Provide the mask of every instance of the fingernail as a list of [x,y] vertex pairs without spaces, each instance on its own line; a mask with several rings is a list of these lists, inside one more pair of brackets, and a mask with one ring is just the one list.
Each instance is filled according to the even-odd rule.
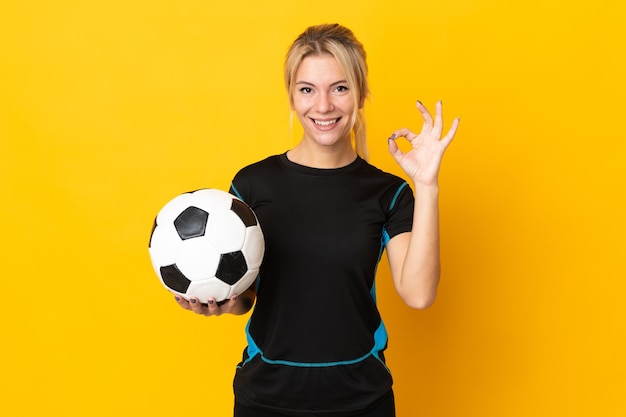
[[195,304],[197,301],[195,298],[193,298],[189,301],[191,301],[191,303]]
[[178,301],[180,301],[180,297],[179,296],[175,296],[175,300]]
[[234,301],[237,301],[238,297],[239,296],[235,295],[232,297],[230,298]]
[[388,138],[388,142],[390,140],[394,140],[396,136],[396,134],[394,133]]
[[423,103],[419,100],[417,100],[417,104],[423,105],[421,104]]
[[211,306],[214,302],[214,300],[208,300],[208,304],[211,304]]

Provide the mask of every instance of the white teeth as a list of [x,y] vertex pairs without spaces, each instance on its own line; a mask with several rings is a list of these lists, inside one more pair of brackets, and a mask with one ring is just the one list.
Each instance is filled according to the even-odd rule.
[[323,121],[314,120],[314,123],[321,126],[329,126],[336,123],[338,119],[333,119],[335,120]]

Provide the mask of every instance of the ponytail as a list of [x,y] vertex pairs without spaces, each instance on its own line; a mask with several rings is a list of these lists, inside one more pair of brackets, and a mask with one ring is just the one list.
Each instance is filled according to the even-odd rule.
[[352,132],[354,143],[355,150],[358,155],[362,158],[366,160],[368,159],[367,141],[366,122],[363,112],[359,109],[356,114],[356,119],[353,127]]

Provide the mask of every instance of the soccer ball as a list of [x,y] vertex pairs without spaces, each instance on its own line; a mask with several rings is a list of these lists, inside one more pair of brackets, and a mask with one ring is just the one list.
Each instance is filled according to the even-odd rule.
[[169,201],[159,212],[155,220],[150,239],[149,252],[155,271],[162,283],[168,290],[185,298],[196,297],[204,304],[212,297],[219,302],[229,299],[232,295],[240,294],[248,288],[257,278],[262,261],[265,247],[263,234],[255,214],[244,202],[227,192],[216,189],[202,189],[196,191],[182,194]]

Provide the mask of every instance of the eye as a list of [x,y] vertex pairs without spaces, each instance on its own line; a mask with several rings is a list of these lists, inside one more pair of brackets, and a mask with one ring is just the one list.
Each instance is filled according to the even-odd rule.
[[349,91],[349,88],[347,86],[343,85],[340,85],[336,87],[335,91],[340,94],[345,93]]
[[300,92],[304,94],[310,94],[312,91],[313,90],[309,87],[303,87],[299,89]]

